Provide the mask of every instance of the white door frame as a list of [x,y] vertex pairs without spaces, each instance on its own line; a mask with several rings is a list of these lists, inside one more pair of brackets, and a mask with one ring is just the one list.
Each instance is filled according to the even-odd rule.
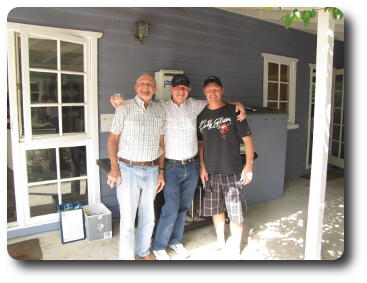
[[[57,213],[42,216],[30,217],[28,201],[26,173],[26,161],[25,150],[35,147],[42,147],[46,146],[45,141],[33,139],[29,133],[30,121],[24,121],[25,132],[25,136],[22,140],[19,135],[17,89],[16,48],[15,44],[16,34],[21,34],[22,42],[26,46],[22,46],[22,50],[26,50],[27,41],[24,37],[27,33],[38,34],[44,36],[56,37],[71,40],[76,40],[85,44],[85,67],[86,79],[85,83],[87,98],[86,96],[85,127],[86,133],[62,138],[54,136],[47,141],[52,143],[52,147],[61,147],[64,140],[73,146],[79,146],[78,142],[82,136],[88,153],[87,163],[88,185],[88,200],[89,204],[100,203],[100,191],[99,168],[95,162],[99,157],[98,126],[97,67],[97,42],[98,38],[102,37],[102,33],[58,28],[46,27],[16,23],[8,23],[8,76],[9,98],[11,122],[11,130],[13,165],[14,171],[14,184],[16,203],[17,222],[9,225],[7,230],[15,230],[20,228],[56,222],[60,220]],[[23,64],[22,69],[22,76],[23,82],[29,82],[29,67],[24,59],[29,57],[22,51]],[[29,110],[29,100],[25,98],[28,96],[23,94],[23,106],[26,114]],[[23,93],[29,92],[29,83],[23,83]]]

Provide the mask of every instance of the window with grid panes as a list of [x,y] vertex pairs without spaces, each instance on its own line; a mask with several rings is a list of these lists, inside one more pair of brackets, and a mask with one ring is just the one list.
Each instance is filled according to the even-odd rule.
[[296,75],[296,67],[298,59],[270,54],[261,53],[264,58],[263,89],[263,106],[269,108],[276,109],[288,113],[288,128],[297,128],[298,126],[295,122],[295,97]]

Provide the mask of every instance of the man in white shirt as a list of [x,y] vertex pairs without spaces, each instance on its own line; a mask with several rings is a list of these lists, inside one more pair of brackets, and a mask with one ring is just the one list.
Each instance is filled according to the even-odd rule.
[[[151,74],[143,73],[137,80],[135,86],[136,96],[128,100],[116,110],[108,140],[108,153],[111,164],[111,170],[108,174],[107,184],[112,188],[117,184],[117,196],[120,208],[120,227],[119,260],[134,260],[136,255],[145,260],[153,260],[156,258],[150,252],[151,239],[154,226],[154,200],[156,193],[164,188],[164,173],[158,168],[163,166],[164,158],[163,152],[164,148],[163,138],[164,132],[164,112],[160,104],[150,102],[156,89],[155,81]],[[135,221],[137,208],[138,214],[137,241],[135,246]]]
[[[165,202],[161,209],[160,217],[156,225],[156,229],[152,246],[153,253],[158,260],[168,260],[169,257],[166,251],[167,246],[176,252],[180,257],[185,258],[190,256],[189,252],[182,246],[182,241],[187,211],[190,207],[199,177],[199,166],[198,149],[196,125],[197,117],[207,104],[207,100],[198,100],[188,97],[190,90],[190,82],[187,76],[183,74],[177,74],[172,77],[170,89],[172,94],[171,99],[159,102],[165,112],[165,134],[164,138],[165,148],[165,158],[164,167],[165,179],[164,198]],[[242,120],[245,118],[244,107],[241,103],[231,103],[236,105],[241,112],[237,118]],[[112,96],[110,102],[114,105]]]

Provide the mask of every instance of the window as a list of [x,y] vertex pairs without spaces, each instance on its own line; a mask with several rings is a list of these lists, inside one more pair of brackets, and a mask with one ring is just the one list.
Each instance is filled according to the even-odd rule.
[[12,23],[8,23],[8,79],[9,107],[12,124],[11,134],[16,212],[16,227],[11,222],[9,226],[15,229],[26,226],[60,221],[57,211],[57,204],[79,201],[82,205],[100,202],[98,167],[94,164],[99,155],[98,137],[97,78],[97,39],[103,35],[96,32],[83,31]]
[[264,53],[262,53],[264,60],[263,87],[263,106],[266,107],[280,110],[288,113],[288,129],[293,129],[298,128],[299,125],[295,123],[295,101],[296,79],[296,70],[298,59],[287,57]]

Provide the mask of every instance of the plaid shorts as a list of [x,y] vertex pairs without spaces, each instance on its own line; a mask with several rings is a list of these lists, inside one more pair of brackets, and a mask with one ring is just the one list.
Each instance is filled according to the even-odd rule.
[[204,189],[205,193],[204,198],[204,216],[210,216],[222,213],[227,211],[229,219],[235,223],[240,223],[244,222],[244,216],[246,212],[247,207],[242,205],[241,198],[245,203],[244,195],[243,186],[240,181],[241,175],[239,174],[226,174],[216,173],[214,174],[208,174],[208,180],[205,185]]

